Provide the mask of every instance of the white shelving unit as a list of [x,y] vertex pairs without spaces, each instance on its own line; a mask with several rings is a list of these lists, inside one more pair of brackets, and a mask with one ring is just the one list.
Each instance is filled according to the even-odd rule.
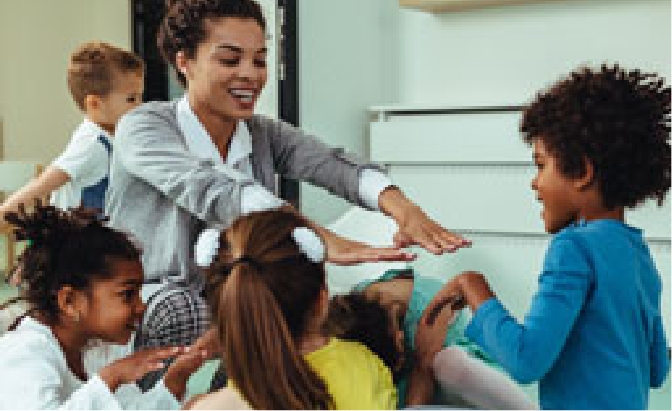
[[[536,285],[543,258],[550,236],[546,234],[540,216],[541,208],[530,185],[535,173],[531,150],[522,140],[518,131],[521,113],[516,105],[503,105],[495,107],[403,107],[387,106],[370,108],[370,159],[386,166],[394,182],[443,226],[460,233],[473,240],[473,248],[437,258],[423,252],[415,266],[424,274],[447,278],[465,270],[480,270],[492,281],[494,288],[510,306],[514,315],[520,316],[526,312]],[[663,281],[663,308],[665,321],[670,318],[670,226],[670,202],[659,208],[652,203],[628,213],[627,222],[643,229]],[[671,327],[667,322],[668,336]]]
[[547,1],[559,1],[557,0],[398,0],[401,7],[436,13],[449,12],[453,12],[476,9],[482,8],[503,6],[536,2]]

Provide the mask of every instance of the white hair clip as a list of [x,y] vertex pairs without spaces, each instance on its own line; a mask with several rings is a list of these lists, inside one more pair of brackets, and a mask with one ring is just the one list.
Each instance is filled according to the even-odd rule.
[[314,263],[320,263],[324,261],[325,255],[325,247],[320,237],[312,230],[306,227],[297,227],[292,232],[292,236],[301,251],[308,259]]
[[217,229],[205,229],[199,236],[194,248],[196,264],[200,267],[208,267],[212,264],[220,246],[220,240],[221,230]]

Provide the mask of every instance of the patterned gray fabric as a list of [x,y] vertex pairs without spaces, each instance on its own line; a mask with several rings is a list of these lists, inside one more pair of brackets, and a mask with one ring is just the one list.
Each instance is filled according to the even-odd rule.
[[[185,284],[177,283],[168,283],[150,297],[147,303],[148,309],[143,319],[141,327],[137,330],[134,342],[134,350],[167,346],[187,346],[193,344],[199,336],[205,332],[209,325],[209,312],[205,301],[200,294]],[[165,369],[148,374],[138,382],[138,386],[144,391],[152,388],[165,372]]]

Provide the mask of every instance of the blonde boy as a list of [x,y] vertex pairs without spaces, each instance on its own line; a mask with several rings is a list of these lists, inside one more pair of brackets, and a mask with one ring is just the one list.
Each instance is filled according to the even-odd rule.
[[144,73],[144,63],[141,58],[132,53],[102,42],[89,42],[78,47],[71,56],[67,72],[67,81],[69,90],[76,104],[86,117],[74,132],[70,142],[64,151],[42,174],[15,193],[0,207],[0,224],[5,224],[4,214],[18,209],[19,204],[31,205],[35,199],[51,195],[51,203],[62,209],[66,209],[83,205],[103,209],[104,199],[108,181],[109,160],[112,148],[111,142],[116,124],[123,114],[140,104],[142,100]]

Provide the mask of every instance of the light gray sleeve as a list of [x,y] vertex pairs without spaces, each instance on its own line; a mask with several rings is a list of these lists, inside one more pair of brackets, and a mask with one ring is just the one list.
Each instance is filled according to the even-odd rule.
[[240,215],[241,191],[244,186],[254,184],[254,180],[226,165],[216,165],[210,160],[200,159],[187,150],[174,120],[162,113],[145,110],[137,110],[122,117],[116,131],[114,160],[129,173],[154,188],[181,208],[202,220],[215,224],[220,223],[228,226],[232,219]]
[[330,192],[364,208],[371,209],[361,198],[359,188],[361,171],[365,169],[372,169],[385,173],[381,167],[358,156],[346,152],[341,148],[334,148],[330,147],[316,138],[284,122],[274,122],[275,129],[270,134],[276,171],[286,177],[309,182],[314,185],[324,188]]

